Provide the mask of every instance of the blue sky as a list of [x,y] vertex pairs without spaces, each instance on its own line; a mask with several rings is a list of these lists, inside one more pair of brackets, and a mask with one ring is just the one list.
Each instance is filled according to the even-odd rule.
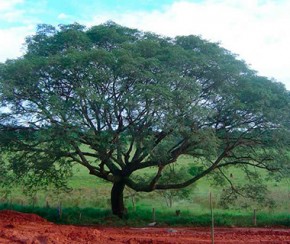
[[25,37],[34,33],[37,24],[44,23],[56,25],[77,22],[89,26],[96,25],[111,20],[123,25],[168,36],[185,35],[193,34],[201,36],[205,39],[216,42],[235,53],[261,75],[281,81],[290,89],[290,50],[289,46],[290,40],[290,0],[0,0],[0,62],[21,56],[24,52],[23,44]]
[[[10,5],[13,12],[14,10],[14,18],[2,18],[1,27],[7,28],[22,25],[28,22],[34,23],[38,22],[55,24],[64,23],[71,23],[71,21],[88,21],[93,16],[112,13],[116,14],[121,13],[129,13],[143,11],[148,12],[161,9],[175,2],[174,0],[78,0],[5,0],[0,0],[0,12],[1,10],[1,5]],[[191,2],[198,2],[197,0]],[[24,18],[26,21],[22,22]]]

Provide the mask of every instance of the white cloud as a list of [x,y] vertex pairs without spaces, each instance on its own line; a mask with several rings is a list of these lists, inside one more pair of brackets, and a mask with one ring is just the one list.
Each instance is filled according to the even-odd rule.
[[0,0],[0,12],[5,11],[7,11],[13,9],[15,6],[16,5],[24,2],[24,0]]
[[24,12],[23,10],[17,9],[17,7],[18,5],[23,3],[23,0],[0,0],[0,20],[7,22],[12,22],[21,18],[21,17]]
[[63,20],[71,18],[71,16],[64,13],[60,13],[57,17],[58,19]]
[[22,16],[24,12],[25,11],[19,10],[14,10],[14,11],[2,13],[0,17],[1,20],[3,21],[10,22],[14,22],[20,19]]
[[[0,42],[1,53],[0,56],[0,62],[4,62],[7,59],[12,59],[21,56],[24,52],[23,46],[26,36],[33,34],[35,30],[35,23],[39,23],[39,18],[32,16],[27,17],[28,12],[32,12],[35,10],[28,8],[25,4],[25,0],[0,0],[0,37],[1,35]],[[34,4],[34,7],[37,9],[39,2],[38,5]]]
[[102,16],[97,16],[89,24],[96,24],[111,19],[122,25],[138,28],[147,31],[151,31],[169,36],[194,34],[215,42],[220,42],[222,46],[236,53],[262,75],[275,78],[284,83],[290,88],[290,62],[289,64],[290,50],[289,46],[290,40],[290,34],[289,30],[290,22],[290,1],[260,0],[208,0],[200,2],[180,1],[176,2],[160,11],[144,12],[134,12],[118,14],[107,13]]
[[0,45],[1,49],[0,62],[4,62],[7,58],[12,59],[12,58],[16,58],[22,55],[24,50],[23,49],[24,38],[29,35],[33,34],[34,28],[34,26],[29,26],[25,27],[18,27],[6,29],[0,29],[0,36],[4,38],[0,38]]

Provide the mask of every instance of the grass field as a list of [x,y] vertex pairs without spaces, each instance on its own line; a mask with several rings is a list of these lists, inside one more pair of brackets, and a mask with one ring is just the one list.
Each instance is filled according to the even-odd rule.
[[[110,214],[110,196],[111,184],[88,174],[87,169],[80,167],[75,167],[73,176],[69,181],[69,187],[72,189],[68,192],[40,191],[34,196],[25,196],[22,192],[26,187],[17,188],[13,189],[7,196],[3,191],[0,200],[0,209],[6,208],[10,208],[27,212],[35,212],[53,221],[67,223],[90,224],[117,224],[142,225],[153,220],[152,213],[152,209],[155,209],[156,221],[164,224],[185,225],[198,225],[202,226],[209,225],[210,221],[209,194],[211,191],[213,195],[213,203],[215,215],[215,221],[217,225],[238,226],[253,225],[253,212],[255,208],[257,212],[258,225],[283,225],[290,226],[290,190],[289,181],[285,180],[278,182],[271,181],[267,182],[269,190],[268,197],[272,202],[272,205],[265,206],[261,203],[250,200],[241,199],[237,203],[226,208],[220,204],[221,187],[213,185],[213,181],[208,178],[204,178],[188,189],[186,198],[178,196],[173,199],[172,207],[168,207],[167,203],[163,195],[157,191],[149,193],[137,193],[127,189],[125,191],[125,203],[128,210],[128,215],[126,221],[121,222]],[[233,183],[245,180],[239,171],[234,169],[227,172],[233,176]],[[58,208],[61,205],[63,215],[60,220]],[[186,164],[188,159],[184,158],[179,164]],[[180,215],[176,216],[176,210],[180,210]],[[154,169],[149,169],[149,173],[154,171]]]

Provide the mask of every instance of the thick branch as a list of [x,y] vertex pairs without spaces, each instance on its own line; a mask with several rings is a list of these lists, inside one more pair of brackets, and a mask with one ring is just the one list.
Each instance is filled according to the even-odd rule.
[[161,174],[164,167],[165,166],[160,165],[159,164],[157,173],[156,175],[152,180],[149,185],[149,189],[150,187],[153,191],[154,190],[158,181],[162,175],[163,174]]
[[73,154],[70,155],[72,159],[73,159],[77,162],[89,169],[90,174],[91,174],[104,179],[107,180],[109,180],[108,175],[101,174],[96,168],[97,167],[92,166],[88,161],[83,153],[78,146],[73,143],[74,144],[72,144],[75,149],[78,156],[79,156],[80,160],[76,158]]

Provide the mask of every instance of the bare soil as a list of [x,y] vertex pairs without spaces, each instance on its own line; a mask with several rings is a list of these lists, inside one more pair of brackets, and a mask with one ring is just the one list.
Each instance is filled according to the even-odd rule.
[[[173,244],[196,243],[211,243],[210,233],[210,229],[202,227],[190,228],[186,227],[182,228],[166,228],[152,227],[148,228],[114,227],[83,227],[68,225],[59,225],[51,223],[44,219],[34,214],[26,214],[8,210],[0,211],[0,243],[46,244],[95,243],[99,244],[122,243],[135,244],[139,243],[152,244],[165,244],[169,243]],[[215,228],[215,243],[290,243],[290,229],[282,228]]]

